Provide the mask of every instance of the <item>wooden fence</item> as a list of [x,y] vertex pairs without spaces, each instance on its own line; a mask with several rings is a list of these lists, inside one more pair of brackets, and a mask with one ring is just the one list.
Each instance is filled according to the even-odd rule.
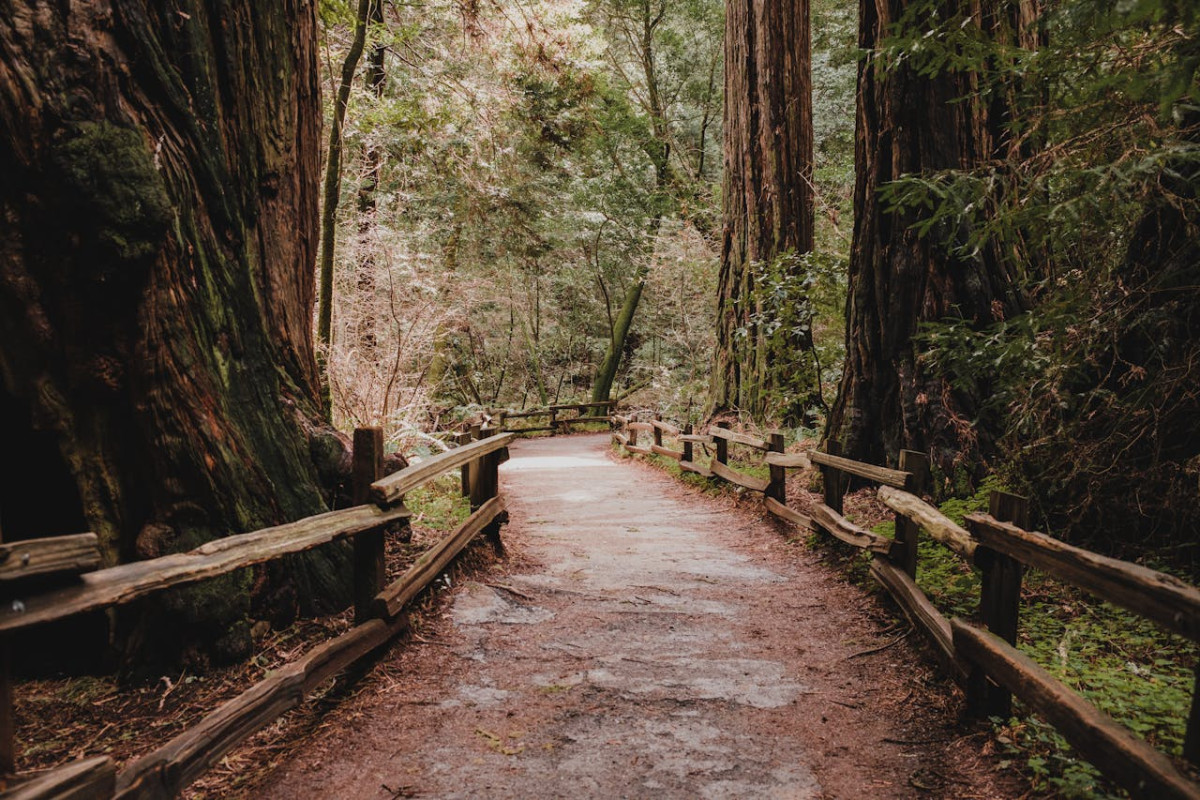
[[[36,775],[14,775],[12,686],[5,667],[0,678],[0,768],[6,789],[0,796],[4,800],[91,799],[145,800],[174,797],[241,742],[302,702],[306,695],[346,667],[370,655],[407,628],[406,604],[431,582],[472,539],[481,533],[500,549],[499,526],[508,518],[498,488],[498,468],[514,435],[485,428],[475,440],[382,478],[383,437],[379,427],[354,431],[354,501],[357,505],[275,527],[216,540],[189,552],[102,569],[95,535],[89,534],[15,542],[0,546],[0,645],[7,666],[7,634],[85,611],[115,606],[161,590],[182,586],[349,537],[354,541],[355,625],[350,631],[313,649],[298,661],[286,665],[154,751],[118,769],[109,757],[86,758]],[[454,469],[462,469],[464,494],[469,495],[472,514],[456,531],[436,544],[391,584],[385,585],[385,526],[411,517],[403,502],[405,494]],[[22,593],[22,580],[50,573],[66,580],[60,587],[34,594]]]
[[[521,411],[502,410],[490,411],[488,415],[499,430],[506,433],[518,433],[549,432],[553,434],[569,431],[572,425],[601,422],[609,422],[618,405],[616,399],[588,403],[551,405],[546,408]],[[545,417],[545,423],[529,425],[524,423],[517,427],[510,427],[512,420],[535,420]]]
[[[656,418],[646,421],[617,416],[613,441],[629,452],[676,459],[683,470],[763,493],[765,510],[809,531],[819,531],[873,554],[871,572],[917,628],[925,633],[940,661],[963,686],[971,714],[1008,716],[1013,694],[1051,723],[1090,762],[1137,798],[1200,798],[1200,787],[1175,767],[1171,760],[1088,702],[1016,649],[1023,568],[1027,565],[1128,609],[1194,641],[1200,641],[1200,589],[1163,573],[1077,548],[1029,529],[1027,499],[997,491],[991,496],[989,513],[968,515],[964,529],[920,497],[929,486],[929,461],[923,454],[903,450],[896,470],[842,458],[832,442],[827,453],[784,454],[782,436],[774,432],[764,439],[733,432],[720,423],[700,435]],[[960,619],[946,619],[916,584],[918,538],[922,530],[981,571],[980,627]],[[896,514],[894,540],[861,528],[843,516],[843,499],[851,476],[878,486],[878,497]],[[823,497],[807,515],[787,506],[785,470],[815,465],[822,475]],[[736,471],[727,464],[730,443],[761,452],[770,474],[766,480]],[[1184,757],[1200,765],[1200,669],[1188,721]],[[707,466],[696,461],[695,446],[711,446],[714,452]],[[675,438],[682,450],[665,447],[664,436]],[[640,432],[653,438],[647,447],[638,442]]]

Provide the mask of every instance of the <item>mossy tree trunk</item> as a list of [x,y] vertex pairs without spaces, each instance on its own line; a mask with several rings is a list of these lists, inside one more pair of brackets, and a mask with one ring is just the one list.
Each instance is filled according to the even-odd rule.
[[[42,447],[31,459],[49,466],[21,482],[0,484],[0,509],[29,503],[31,482],[63,508],[76,508],[52,526],[4,531],[7,538],[95,530],[110,564],[184,550],[216,538],[320,512],[345,447],[323,426],[312,337],[320,118],[314,4],[297,0],[195,0],[46,3],[16,0],[0,10],[0,257],[0,370],[6,414],[0,426]],[[248,575],[155,604],[176,614],[173,633],[216,639],[218,656],[235,657],[247,648]],[[299,586],[300,599],[336,595],[344,572],[321,560]]]
[[[761,417],[773,399],[778,407],[771,409],[795,420],[820,396],[814,367],[803,365],[811,357],[813,345],[802,255],[813,249],[813,148],[809,0],[730,0],[726,8],[723,229],[718,296],[718,333],[712,403],[714,413],[735,408]],[[784,289],[782,295],[768,284]]]
[[[923,75],[908,61],[897,64],[875,51],[917,5],[915,0],[860,1],[859,47],[867,56],[860,62],[857,101],[855,220],[850,260],[845,366],[825,436],[842,441],[845,456],[872,463],[895,463],[901,448],[927,452],[946,476],[980,469],[990,433],[974,426],[984,387],[964,388],[923,362],[913,339],[922,323],[956,319],[981,327],[1009,317],[1025,306],[1011,259],[1000,258],[996,248],[986,246],[967,256],[957,247],[969,232],[937,226],[923,237],[913,227],[924,218],[921,210],[886,211],[878,192],[886,184],[908,175],[927,176],[941,170],[969,170],[986,162],[1004,149],[999,139],[1009,111],[997,98],[986,105],[978,95],[978,77],[965,70]],[[970,6],[963,0],[940,0],[919,5],[920,12],[906,20],[911,37],[951,20],[988,21],[1015,4],[1000,0]]]

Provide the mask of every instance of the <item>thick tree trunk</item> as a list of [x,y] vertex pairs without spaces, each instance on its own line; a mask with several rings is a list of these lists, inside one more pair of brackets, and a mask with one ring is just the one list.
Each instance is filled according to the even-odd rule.
[[766,278],[799,288],[803,267],[797,257],[813,249],[813,228],[811,68],[808,0],[731,0],[727,5],[725,41],[724,194],[724,223],[718,298],[718,339],[713,384],[714,412],[736,408],[761,417],[772,397],[789,396],[786,406],[774,410],[794,419],[820,394],[814,369],[801,367],[813,345],[807,296],[788,296],[781,307],[764,296]]
[[[5,414],[0,427],[42,447],[31,459],[47,466],[39,489],[71,512],[51,528],[5,529],[8,538],[71,532],[85,526],[98,533],[110,563],[187,549],[207,540],[323,511],[322,474],[313,457],[332,468],[345,449],[318,425],[320,405],[311,331],[320,119],[314,5],[304,0],[265,0],[253,3],[201,0],[47,3],[17,0],[0,11],[0,307],[0,358]],[[248,645],[246,576],[168,599],[182,619],[225,639],[217,650],[234,657]],[[27,484],[0,482],[0,509],[31,502]]]
[[[932,76],[918,75],[910,65],[889,63],[876,49],[911,5],[910,0],[861,1],[859,47],[868,54],[859,65],[856,144],[855,224],[850,264],[845,367],[837,400],[831,414],[826,437],[842,441],[845,456],[873,463],[895,463],[900,449],[926,451],[946,476],[979,470],[990,432],[975,429],[976,412],[986,386],[967,391],[923,363],[913,338],[922,323],[961,318],[982,327],[1017,313],[1023,305],[1010,260],[1001,259],[991,247],[972,257],[955,253],[954,244],[963,242],[965,232],[936,227],[923,238],[912,227],[922,219],[921,211],[887,212],[878,194],[881,186],[907,175],[927,175],[936,171],[972,169],[992,157],[999,147],[996,137],[1005,113],[979,103],[971,73],[944,71]],[[924,30],[954,18],[967,7],[965,0],[944,0],[924,13],[938,13],[937,20],[918,18],[911,22]],[[994,0],[987,12],[991,16],[1005,3]]]

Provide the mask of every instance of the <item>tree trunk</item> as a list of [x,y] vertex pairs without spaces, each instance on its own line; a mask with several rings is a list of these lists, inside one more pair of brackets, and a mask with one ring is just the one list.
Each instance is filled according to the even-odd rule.
[[[627,291],[622,307],[615,321],[607,351],[596,375],[591,398],[592,402],[601,402],[609,399],[618,370],[622,353],[645,285],[645,276],[640,274]],[[593,413],[599,416],[604,412],[595,409]]]
[[[785,0],[779,3],[732,0],[727,5],[725,41],[724,218],[718,300],[718,339],[713,384],[713,411],[739,409],[761,417],[774,397],[787,400],[777,411],[794,420],[820,395],[815,370],[797,366],[812,352],[811,313],[803,282],[804,268],[798,257],[813,247],[812,128],[809,0]],[[770,297],[765,281],[787,287],[781,302]]]
[[[825,437],[842,441],[846,457],[874,463],[895,463],[901,448],[927,452],[946,477],[980,470],[991,432],[974,428],[976,411],[986,387],[965,390],[923,364],[912,338],[922,323],[961,318],[980,328],[1006,318],[1023,308],[1011,262],[987,247],[974,257],[958,254],[952,245],[965,241],[966,231],[936,227],[923,238],[912,227],[922,219],[922,211],[885,211],[878,193],[882,185],[907,175],[927,175],[939,170],[964,170],[979,166],[998,149],[996,137],[1007,114],[995,106],[985,107],[972,89],[978,86],[972,73],[943,71],[933,75],[918,75],[909,62],[891,64],[877,49],[912,4],[909,0],[861,1],[859,47],[868,54],[860,63],[857,101],[855,219],[850,262],[845,365],[838,396]],[[915,18],[910,24],[925,29],[966,12],[966,1],[943,0],[923,13],[938,14],[938,19]],[[1006,2],[991,0],[981,18],[992,18]]]
[[[373,239],[377,206],[376,198],[382,170],[382,153],[378,142],[370,137],[363,145],[363,177],[358,188],[358,207],[359,217],[358,230],[360,247],[357,282],[358,305],[361,310],[357,323],[357,340],[361,358],[371,361],[379,359],[376,312],[377,268],[375,257],[376,244]],[[386,80],[386,45],[381,41],[375,41],[368,55],[365,76],[366,88],[378,99],[383,97]],[[375,0],[369,10],[368,27],[378,27],[383,25],[383,0]]]
[[336,230],[336,216],[340,197],[342,148],[344,122],[355,72],[365,45],[366,34],[372,6],[380,0],[359,0],[357,9],[351,46],[343,62],[329,136],[323,187],[319,265],[320,282],[317,313],[318,341],[326,350],[332,341],[332,303]]
[[[30,460],[46,469],[0,486],[0,508],[9,509],[43,495],[61,512],[51,525],[3,526],[9,538],[94,530],[110,563],[188,549],[218,537],[324,511],[322,488],[345,451],[332,432],[322,429],[311,328],[320,119],[314,5],[300,0],[264,0],[250,4],[211,0],[45,3],[17,0],[0,12],[0,220],[0,373],[3,377],[4,436],[38,445]],[[168,597],[159,605],[178,614],[173,633],[218,636],[216,654],[234,658],[247,648],[247,575]],[[335,573],[320,571],[330,584],[299,589],[321,596],[337,584]]]

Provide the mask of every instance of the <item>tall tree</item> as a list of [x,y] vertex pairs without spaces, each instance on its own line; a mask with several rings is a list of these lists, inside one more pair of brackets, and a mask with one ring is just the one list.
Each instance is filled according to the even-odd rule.
[[985,21],[998,19],[1009,0],[970,3],[965,0],[861,0],[860,5],[860,60],[857,99],[855,219],[850,262],[845,365],[838,396],[828,423],[826,438],[841,440],[846,456],[875,463],[896,459],[901,448],[927,451],[947,476],[977,460],[988,434],[973,425],[986,386],[964,387],[922,361],[915,335],[923,323],[957,319],[979,328],[1011,316],[1023,307],[1012,259],[1002,257],[995,246],[970,247],[967,225],[933,221],[921,205],[888,205],[880,191],[905,178],[932,179],[941,171],[974,169],[987,162],[1000,147],[997,141],[1008,115],[999,98],[990,103],[979,98],[977,73],[943,64],[923,63],[902,48],[931,30],[942,33],[975,24],[988,33]]
[[781,412],[796,419],[819,394],[815,369],[798,369],[798,364],[813,348],[802,255],[812,250],[814,233],[812,168],[813,146],[809,0],[728,0],[725,26],[724,212],[718,304],[718,338],[713,390],[714,411],[737,408],[755,415],[763,415],[772,396],[790,395]]
[[[304,516],[327,508],[321,490],[343,449],[319,423],[321,413],[311,331],[320,121],[314,4],[300,0],[266,0],[249,4],[210,0],[81,2],[64,5],[15,0],[0,9],[0,306],[0,367],[5,441],[26,444],[29,469],[0,484],[6,538],[95,530],[110,563],[188,549],[217,537]],[[176,612],[225,642],[218,649],[233,657],[249,645],[247,575],[179,600]],[[54,497],[49,515],[20,515],[35,496]],[[333,572],[310,575],[336,583]]]

